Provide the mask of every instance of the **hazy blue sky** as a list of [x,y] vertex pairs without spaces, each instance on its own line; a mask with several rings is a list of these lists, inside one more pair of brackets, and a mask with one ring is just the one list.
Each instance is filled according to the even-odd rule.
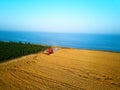
[[58,32],[72,32],[91,33],[120,33],[120,0],[0,0],[0,30],[15,30],[34,31],[39,31]]

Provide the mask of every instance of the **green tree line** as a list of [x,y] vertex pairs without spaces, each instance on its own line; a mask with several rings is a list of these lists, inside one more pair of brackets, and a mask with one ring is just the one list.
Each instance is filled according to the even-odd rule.
[[28,43],[24,43],[20,42],[16,43],[17,42],[4,42],[0,41],[0,62],[11,59],[25,55],[26,55],[39,52],[43,51],[47,48],[50,46],[36,45]]

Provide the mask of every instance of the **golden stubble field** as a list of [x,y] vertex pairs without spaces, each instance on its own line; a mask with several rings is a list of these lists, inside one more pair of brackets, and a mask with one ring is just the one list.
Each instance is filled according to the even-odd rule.
[[103,51],[84,50],[72,49],[62,49],[50,55],[45,55],[41,53],[34,54],[26,56],[21,57],[7,62],[1,63],[0,64],[0,90],[120,90],[120,53],[107,52]]

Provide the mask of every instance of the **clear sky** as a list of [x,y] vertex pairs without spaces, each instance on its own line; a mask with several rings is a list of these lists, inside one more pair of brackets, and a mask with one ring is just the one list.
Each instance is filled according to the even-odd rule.
[[90,33],[120,33],[120,0],[0,0],[0,30],[9,30],[34,31],[38,31],[57,32],[71,32]]

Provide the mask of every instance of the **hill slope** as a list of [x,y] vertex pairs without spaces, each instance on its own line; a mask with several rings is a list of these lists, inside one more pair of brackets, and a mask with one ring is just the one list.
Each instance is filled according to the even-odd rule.
[[112,90],[116,90],[120,89],[120,53],[116,53],[100,51],[81,50],[73,49],[62,49],[57,52],[53,54],[49,55],[45,55],[41,53],[25,56],[8,62],[0,63],[0,90],[15,90],[19,89],[24,90],[87,90]]

